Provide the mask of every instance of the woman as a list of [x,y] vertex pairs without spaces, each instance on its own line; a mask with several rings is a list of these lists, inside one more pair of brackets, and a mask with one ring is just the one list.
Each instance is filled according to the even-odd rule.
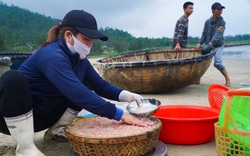
[[53,27],[49,31],[47,40],[38,51],[31,56],[21,65],[17,71],[13,70],[5,72],[0,79],[0,89],[1,93],[0,98],[0,131],[5,134],[11,134],[17,143],[16,156],[32,155],[41,156],[45,155],[35,146],[33,140],[34,132],[40,131],[49,128],[44,135],[44,140],[47,141],[53,139],[60,141],[68,140],[63,132],[63,128],[73,120],[83,108],[95,114],[119,121],[120,120],[126,123],[141,126],[153,125],[149,122],[143,122],[135,117],[125,113],[113,104],[103,99],[104,98],[117,101],[128,102],[135,101],[140,102],[142,96],[119,88],[107,82],[99,76],[86,57],[89,53],[94,39],[99,39],[104,41],[108,40],[108,37],[99,32],[97,28],[97,24],[95,18],[87,12],[80,10],[72,10],[66,14],[61,24]]

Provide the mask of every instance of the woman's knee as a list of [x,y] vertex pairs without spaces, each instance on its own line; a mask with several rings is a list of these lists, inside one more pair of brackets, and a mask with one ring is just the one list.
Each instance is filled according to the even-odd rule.
[[21,73],[15,70],[12,70],[5,72],[0,79],[0,109],[3,115],[8,117],[21,115],[31,110],[32,108],[32,98],[30,89],[26,77]]
[[0,84],[1,88],[3,86],[6,88],[11,88],[13,92],[13,89],[17,88],[26,87],[27,83],[27,79],[25,77],[21,72],[14,70],[10,70],[6,72],[1,76],[0,80]]

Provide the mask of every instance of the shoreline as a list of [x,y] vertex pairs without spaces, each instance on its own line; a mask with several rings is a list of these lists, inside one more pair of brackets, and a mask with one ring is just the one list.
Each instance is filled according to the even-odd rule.
[[230,47],[241,46],[250,45],[250,43],[240,43],[236,44],[225,44],[224,48],[225,47]]

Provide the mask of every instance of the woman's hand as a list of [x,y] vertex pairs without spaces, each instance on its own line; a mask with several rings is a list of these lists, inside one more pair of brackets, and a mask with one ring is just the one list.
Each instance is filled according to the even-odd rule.
[[141,103],[141,99],[143,98],[141,95],[127,91],[128,90],[124,90],[120,93],[119,97],[119,101],[122,102],[129,102],[136,101],[139,105]]
[[151,126],[155,123],[153,121],[149,120],[147,120],[143,121],[136,117],[131,115],[124,112],[121,119],[124,123],[132,125],[140,126],[142,127]]

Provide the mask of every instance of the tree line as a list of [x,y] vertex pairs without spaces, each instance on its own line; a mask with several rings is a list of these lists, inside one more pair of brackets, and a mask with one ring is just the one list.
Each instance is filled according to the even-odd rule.
[[[7,51],[24,52],[31,51],[30,47],[26,45],[30,45],[36,49],[45,42],[47,35],[48,30],[62,20],[46,16],[23,9],[13,5],[9,6],[0,1],[0,52]],[[149,49],[159,49],[170,48],[171,44],[170,42],[170,38],[165,37],[159,38],[135,37],[129,33],[125,31],[113,28],[106,27],[98,29],[109,37],[109,39],[106,43],[99,40],[95,40],[92,48],[91,55],[107,55]],[[243,42],[250,43],[250,34],[242,34],[244,35],[229,36],[225,36],[225,40],[227,44],[241,43]],[[199,39],[198,37],[189,36],[188,46],[191,47],[197,44]]]
[[22,9],[16,6],[8,6],[0,1],[0,51],[25,51],[29,50],[25,43],[30,43],[28,44],[35,46],[33,47],[37,47],[44,42],[47,36],[47,32],[51,26],[55,25],[56,23],[60,21],[60,20],[49,17],[36,13],[30,11],[26,9]]

